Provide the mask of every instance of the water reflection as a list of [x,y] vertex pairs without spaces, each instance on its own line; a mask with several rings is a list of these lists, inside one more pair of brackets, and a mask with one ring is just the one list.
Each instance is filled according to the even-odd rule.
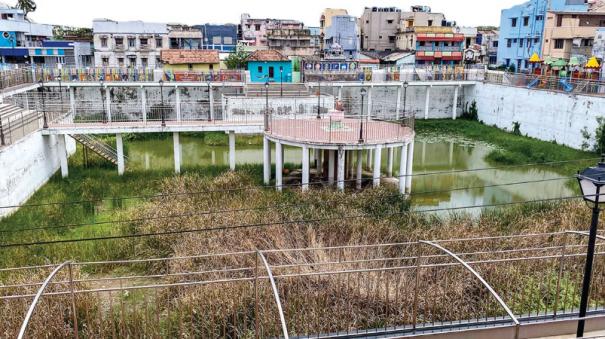
[[[491,204],[497,204],[571,196],[575,193],[566,185],[567,180],[556,180],[504,186],[484,187],[511,183],[555,179],[563,179],[572,174],[566,173],[558,173],[553,167],[511,167],[504,169],[481,171],[464,171],[466,170],[493,167],[484,160],[491,150],[488,145],[452,140],[439,140],[421,139],[416,141],[415,150],[414,176],[412,188],[412,203],[415,208],[421,210],[441,209]],[[170,169],[174,166],[171,140],[161,140],[135,141],[128,143],[129,168],[141,170]],[[194,137],[181,136],[182,164],[186,167],[213,165],[229,166],[228,146],[207,146]],[[236,151],[236,164],[262,164],[262,146],[237,146]],[[296,148],[285,148],[284,155],[286,163],[301,163],[301,150]],[[383,150],[383,170],[386,174],[387,151]],[[394,164],[399,164],[400,151],[396,150]],[[399,169],[395,166],[394,175],[399,176]],[[431,174],[435,172],[452,172],[435,175]],[[275,159],[274,151],[271,159]]]

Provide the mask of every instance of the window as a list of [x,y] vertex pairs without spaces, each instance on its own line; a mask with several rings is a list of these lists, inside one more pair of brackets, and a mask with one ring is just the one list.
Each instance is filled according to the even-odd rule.
[[605,20],[600,20],[599,23],[599,27],[605,27]]
[[263,67],[262,66],[258,66],[257,70],[259,74],[260,73],[263,73]]
[[144,68],[148,67],[148,59],[146,58],[141,58],[141,66]]
[[124,65],[124,58],[118,58],[118,65],[121,67],[125,66]]
[[383,39],[383,36],[381,35],[380,34],[379,39]]
[[557,24],[556,22],[557,27],[561,27],[562,26],[563,16],[561,15],[557,15]]
[[511,21],[511,27],[517,27],[517,18],[512,18]]
[[520,38],[522,39],[519,39],[519,47],[523,47],[524,45],[524,39]]
[[506,59],[505,62],[506,66],[509,66],[511,62],[511,60],[510,59]]
[[493,48],[497,48],[498,46],[498,40],[496,40],[492,42],[492,46]]
[[593,45],[593,39],[582,39],[581,45],[583,46],[581,47],[592,47]]
[[210,64],[209,66],[209,70],[212,71],[214,70],[214,64]]
[[103,57],[102,60],[102,65],[105,67],[109,66],[109,58],[107,57]]
[[162,38],[156,38],[156,48],[163,48],[163,42]]
[[528,25],[529,27],[529,18],[530,17],[527,16],[523,17],[523,26],[527,27]]
[[101,40],[101,46],[103,47],[107,47],[108,39],[106,37],[102,37]]
[[193,64],[188,64],[188,69],[189,71],[193,71]]
[[132,56],[128,58],[129,60],[129,67],[134,67],[132,68],[136,67],[137,59],[135,56]]
[[143,47],[144,46],[148,45],[148,39],[146,38],[142,38],[140,39],[140,43]]
[[540,38],[534,38],[534,43],[537,44],[540,42]]
[[233,45],[233,38],[231,37],[224,37],[223,39],[225,44],[231,45],[232,43]]
[[537,15],[536,17],[536,21],[542,21],[544,20],[544,16],[542,15]]
[[395,43],[396,37],[397,36],[389,36],[389,42],[391,43]]
[[222,40],[220,36],[216,36],[212,38],[212,43],[216,45],[217,44],[221,44],[222,42]]
[[128,38],[128,46],[132,48],[136,47],[136,42],[135,38]]
[[261,29],[261,25],[259,24],[255,24],[255,29],[256,31],[260,31]]
[[433,26],[433,20],[428,20],[428,26]]
[[124,47],[124,39],[121,37],[116,37],[115,40],[116,47],[120,47],[118,48]]
[[563,49],[564,47],[564,39],[555,39],[554,42],[554,48],[557,49]]
[[512,41],[511,39],[507,39],[507,48],[511,48],[512,46]]
[[387,24],[393,24],[394,20],[387,20]]

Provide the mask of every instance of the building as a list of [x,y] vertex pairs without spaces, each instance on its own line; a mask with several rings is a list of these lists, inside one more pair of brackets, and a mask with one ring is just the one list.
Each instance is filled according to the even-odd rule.
[[248,58],[248,70],[250,74],[250,78],[251,82],[263,83],[266,82],[292,82],[292,62],[286,57],[278,51],[272,50],[267,50],[265,51],[257,51],[251,54]]
[[547,11],[542,52],[543,58],[549,57],[569,60],[572,58],[577,58],[585,63],[593,54],[593,46],[598,27],[605,27],[605,12],[588,11],[587,13]]
[[322,45],[322,42],[321,31],[320,27],[308,27],[311,37],[311,47],[317,50],[319,50]]
[[[29,51],[34,51],[34,57],[36,49],[42,52],[41,48],[43,41],[52,39],[53,35],[53,26],[49,25],[33,23],[25,18],[25,13],[20,9],[13,8],[6,4],[0,2],[0,30],[2,33],[0,37],[0,54],[3,63],[8,63],[15,64],[32,62],[32,56]],[[44,49],[44,52],[54,53],[56,49]],[[61,61],[61,55],[51,54],[56,57],[58,61]]]
[[477,36],[477,44],[481,46],[481,50],[480,63],[493,67],[497,66],[497,56],[499,40],[499,31],[495,30],[479,30]]
[[366,7],[360,19],[361,39],[361,49],[367,51],[373,51],[384,52],[397,50],[396,41],[401,15],[401,10],[394,7],[389,7],[385,8],[381,7]]
[[396,46],[398,50],[405,51],[414,51],[417,45],[416,34],[416,28],[419,27],[422,32],[426,32],[430,29],[426,27],[451,27],[445,30],[445,32],[451,32],[452,23],[446,21],[444,13],[432,13],[430,8],[425,6],[413,6],[411,12],[402,12],[396,39]]
[[95,65],[98,67],[133,67],[154,68],[161,65],[161,50],[170,47],[169,38],[168,25],[160,23],[148,23],[140,21],[127,21],[119,22],[106,19],[98,19],[93,21],[93,35],[95,54]]
[[596,32],[593,45],[593,50],[592,54],[598,58],[602,65],[605,60],[605,28],[599,28]]
[[586,0],[531,0],[521,4],[501,11],[500,36],[497,56],[499,65],[514,66],[516,70],[523,70],[531,68],[528,59],[535,53],[542,54],[542,48],[543,36],[547,11],[559,11],[580,13],[587,12],[589,6]]
[[218,71],[220,67],[219,50],[191,50],[169,49],[161,50],[161,59],[165,69],[170,71],[179,72],[193,71],[194,72],[207,72]]
[[42,42],[40,47],[29,48],[29,52],[30,58],[34,64],[49,66],[54,66],[59,64],[63,65],[72,66],[77,68],[90,67],[94,66],[94,55],[91,42],[80,42],[57,40],[46,40]]
[[332,24],[332,18],[336,16],[347,16],[349,12],[345,9],[341,9],[327,8],[322,11],[320,19],[320,50],[324,51],[327,47],[325,43],[325,37],[326,31]]
[[218,50],[224,52],[233,52],[236,50],[238,37],[238,26],[233,24],[216,25],[210,24],[205,24],[203,25],[193,26],[202,32],[203,38],[202,49]]
[[325,55],[336,55],[340,53],[344,58],[349,60],[357,58],[357,54],[360,48],[359,37],[360,35],[357,18],[347,15],[331,16],[331,25],[325,28],[324,39],[324,45],[323,50]]
[[257,19],[251,18],[249,14],[242,14],[240,28],[240,43],[248,50],[276,50],[285,55],[290,56],[314,56],[319,48],[312,46],[313,37],[310,29],[306,28],[302,22],[294,20],[278,19]]
[[451,27],[416,27],[416,65],[441,65],[452,66],[461,64],[463,60],[465,37],[463,34],[453,32]]
[[184,25],[172,24],[168,26],[169,49],[174,49],[197,50],[202,49],[202,40],[203,36],[201,31],[199,29]]

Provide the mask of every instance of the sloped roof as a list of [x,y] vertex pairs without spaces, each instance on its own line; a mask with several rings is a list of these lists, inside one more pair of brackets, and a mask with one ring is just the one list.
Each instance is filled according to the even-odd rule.
[[274,50],[260,50],[255,52],[248,57],[248,61],[289,61],[289,59],[283,55],[278,51]]
[[161,51],[161,56],[162,62],[170,64],[215,64],[220,62],[219,56],[219,52],[216,50],[189,50],[169,49],[165,49]]

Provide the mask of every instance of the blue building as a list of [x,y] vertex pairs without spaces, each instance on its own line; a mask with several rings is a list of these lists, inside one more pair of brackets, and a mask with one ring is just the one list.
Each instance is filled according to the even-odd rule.
[[332,16],[331,25],[325,28],[324,45],[324,51],[330,53],[330,50],[335,46],[339,46],[342,50],[343,55],[348,59],[355,59],[359,50],[359,29],[356,17],[347,15]]
[[236,50],[237,42],[237,25],[231,24],[218,25],[208,24],[194,26],[194,28],[199,29],[202,33],[203,36],[202,49],[218,50],[222,52],[233,52]]
[[53,26],[41,24],[33,23],[26,19],[24,11],[20,9],[13,8],[5,4],[0,4],[0,55],[3,63],[22,63],[31,62],[30,53],[31,48],[38,48],[42,47],[42,41],[52,39],[53,33]]
[[530,68],[529,59],[533,53],[542,54],[542,46],[545,20],[547,11],[585,12],[589,9],[585,0],[531,0],[524,3],[502,11],[501,15],[500,32],[498,47],[497,59],[498,65],[514,66],[517,71]]
[[260,51],[256,51],[248,57],[248,69],[251,78],[251,82],[259,83],[272,82],[281,82],[288,83],[292,82],[292,62],[278,51],[272,50],[264,50]]

